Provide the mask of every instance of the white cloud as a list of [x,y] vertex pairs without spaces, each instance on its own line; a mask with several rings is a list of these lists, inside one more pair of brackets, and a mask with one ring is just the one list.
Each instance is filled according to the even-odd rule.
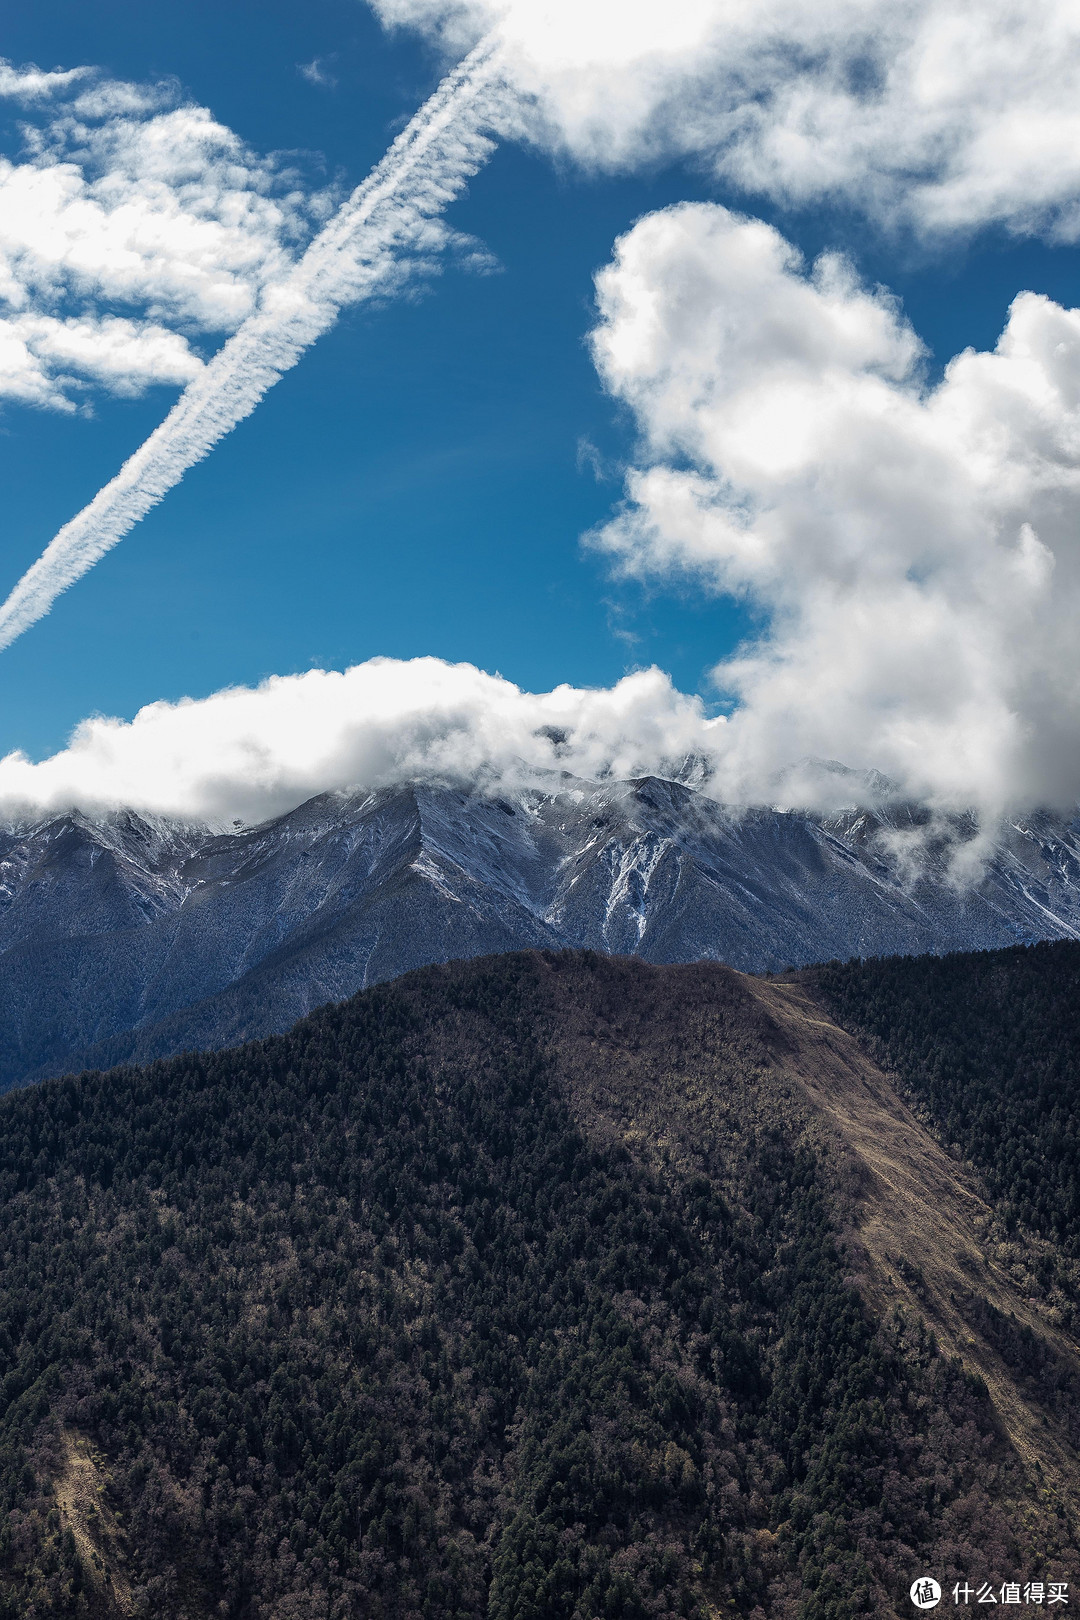
[[91,72],[87,67],[81,67],[70,70],[46,72],[33,67],[18,69],[4,59],[0,59],[0,96],[22,102],[32,102],[42,97],[49,97],[67,88]]
[[723,0],[418,0],[369,0],[384,23],[421,28],[457,52],[492,27],[502,39],[511,75],[535,103],[525,123],[532,136],[589,164],[617,167],[681,153],[699,153],[745,190],[800,204],[833,198],[848,201],[884,220],[930,232],[966,229],[996,221],[1017,232],[1039,231],[1073,241],[1080,235],[1080,14],[1071,0]]
[[187,384],[204,366],[182,335],[152,322],[138,322],[119,317],[70,317],[63,319],[48,315],[25,313],[0,319],[0,398],[66,411],[75,410],[70,396],[91,382],[107,387],[114,394],[136,394],[152,383]]
[[827,255],[809,270],[776,230],[713,205],[684,205],[648,216],[618,243],[614,261],[597,279],[601,321],[593,337],[596,362],[610,391],[633,408],[643,436],[624,511],[595,538],[626,568],[642,575],[689,571],[712,589],[743,594],[770,616],[771,629],[718,672],[740,703],[723,735],[718,792],[738,798],[765,796],[774,771],[803,754],[817,754],[883,770],[917,797],[949,807],[972,803],[991,811],[1038,802],[1068,804],[1080,797],[1080,666],[1076,638],[1080,603],[1080,314],[1030,292],[1018,295],[994,352],[958,354],[935,387],[922,382],[920,343],[888,294],[863,288],[844,259]]
[[498,676],[431,658],[400,661],[379,658],[342,672],[315,670],[299,676],[273,677],[254,689],[228,689],[204,700],[151,704],[129,721],[94,717],[78,727],[65,751],[36,764],[17,752],[0,760],[0,812],[9,817],[78,808],[91,812],[121,805],[198,820],[260,820],[283,812],[319,792],[352,787],[375,788],[420,779],[483,784],[526,779],[539,770],[569,770],[592,778],[609,771],[617,777],[677,769],[687,754],[708,752],[724,721],[706,721],[699,703],[676,692],[656,669],[629,676],[610,689],[584,690],[563,686],[544,694],[529,694]]
[[314,86],[326,88],[334,88],[337,83],[336,77],[328,68],[326,58],[315,57],[312,61],[302,64],[297,64],[297,70],[305,80]]
[[[261,292],[287,274],[325,208],[325,198],[305,190],[274,161],[257,156],[204,108],[182,103],[174,85],[136,85],[107,80],[85,68],[66,73],[19,72],[1,65],[0,92],[27,105],[28,117],[20,126],[21,152],[0,156],[0,309],[6,398],[69,411],[88,381],[116,393],[154,381],[187,381],[199,366],[187,340],[195,334],[231,332],[250,314]],[[28,321],[71,338],[26,345],[30,358],[12,373],[12,354],[29,329]],[[117,305],[130,312],[124,359],[118,362]],[[67,381],[73,371],[84,381],[74,390]],[[141,333],[141,355],[134,355],[135,332]]]
[[145,119],[120,116],[94,126],[59,117],[48,126],[28,162],[0,161],[0,291],[16,308],[43,296],[109,299],[157,310],[209,330],[230,330],[250,312],[258,288],[288,267],[290,239],[298,234],[296,198],[268,196],[272,177],[245,154],[238,139],[201,108],[179,107]]

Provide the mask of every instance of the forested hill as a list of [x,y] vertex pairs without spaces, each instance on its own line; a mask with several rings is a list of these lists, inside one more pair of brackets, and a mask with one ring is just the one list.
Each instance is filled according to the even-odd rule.
[[[806,975],[808,981],[839,1021],[858,1035],[879,1060],[898,1075],[906,1091],[943,1140],[981,1171],[1010,1229],[1020,1225],[1047,1238],[1074,1260],[1080,1260],[1080,943],[1067,941],[994,951],[829,964]],[[1048,1250],[1043,1270],[1052,1269]]]
[[[227,1051],[48,1082],[0,1101],[0,1489],[0,1616],[154,1616],[156,1620],[635,1620],[742,1615],[747,1620],[824,1620],[908,1614],[912,1578],[1080,1580],[1075,1538],[1078,1414],[1075,1341],[1054,1302],[1026,1299],[983,1240],[996,1217],[977,1186],[903,1104],[883,1074],[801,985],[752,980],[714,964],[665,968],[582,953],[531,953],[425,969],[307,1018],[288,1035]],[[984,1319],[957,1324],[964,1286],[985,1302]],[[835,969],[827,991],[839,1003],[847,983]]]

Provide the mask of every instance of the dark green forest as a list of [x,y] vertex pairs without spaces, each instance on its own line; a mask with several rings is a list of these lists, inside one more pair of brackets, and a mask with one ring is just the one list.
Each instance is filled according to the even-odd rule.
[[[135,1615],[164,1620],[707,1620],[833,1620],[908,1613],[907,1584],[919,1572],[1034,1575],[1072,1553],[1068,1526],[1036,1524],[1026,1512],[1024,1475],[998,1428],[985,1388],[912,1316],[875,1317],[860,1293],[842,1232],[834,1176],[793,1103],[773,1106],[740,995],[680,970],[577,954],[524,954],[424,970],[312,1015],[288,1035],[227,1051],[48,1082],[0,1099],[0,1616],[7,1620]],[[727,1053],[723,1126],[698,1131],[691,1152],[656,1152],[640,1130],[602,1131],[575,1099],[562,1054],[571,1017],[602,1035],[612,1091],[632,1064],[636,1098],[719,1094],[701,1052]],[[1014,1170],[978,1105],[978,1064],[955,1117],[1005,1188]],[[677,1025],[643,1017],[620,1036],[608,1014],[682,985]],[[1070,1137],[1067,1108],[1044,1129],[1013,1078],[1026,1155]],[[873,1004],[851,969],[831,968],[825,984],[846,1018]],[[1022,1210],[1072,1241],[1075,1231],[1033,1174]],[[1042,1086],[1064,1085],[1069,1072],[1034,1010]],[[932,1065],[930,1031],[915,1021],[906,1040]],[[687,1034],[699,1012],[709,1023],[696,1047]]]
[[895,1072],[934,1125],[937,1134],[980,1171],[1009,1224],[1019,1223],[1049,1240],[1072,1259],[1080,1259],[1080,943],[1064,941],[998,951],[832,963],[807,975],[838,1021],[860,1037],[882,1065]]

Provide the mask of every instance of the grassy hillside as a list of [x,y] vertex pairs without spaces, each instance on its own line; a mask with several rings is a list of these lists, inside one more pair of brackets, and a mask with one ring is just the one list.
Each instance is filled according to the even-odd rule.
[[[1069,1479],[1038,1480],[1003,1411],[1015,1395],[1032,1422],[1067,1423],[1051,1397],[992,1383],[935,1328],[936,1277],[908,1280],[905,1236],[887,1262],[901,1277],[893,1297],[874,1258],[879,1185],[844,1111],[858,1069],[841,1034],[762,985],[715,965],[663,968],[581,954],[525,954],[424,970],[308,1018],[289,1035],[226,1052],[50,1082],[0,1100],[0,1493],[0,1616],[154,1616],[156,1620],[368,1620],[603,1620],[741,1615],[748,1620],[828,1620],[906,1614],[913,1575],[1066,1577],[1078,1570]],[[920,1131],[898,1102],[897,1131]]]

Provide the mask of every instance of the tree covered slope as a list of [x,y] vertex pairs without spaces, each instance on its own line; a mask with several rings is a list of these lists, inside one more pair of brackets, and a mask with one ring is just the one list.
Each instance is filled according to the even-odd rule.
[[1010,1225],[1019,1223],[1050,1240],[1073,1259],[1080,1259],[1080,943],[1064,941],[1007,950],[829,964],[807,976],[821,998],[844,1025],[861,1035],[880,1061],[897,1074],[941,1137],[980,1170]]
[[[1033,1423],[1064,1436],[1073,1420],[1068,1326],[1040,1325],[1001,1272],[986,1273],[987,1309],[1044,1347],[1053,1394],[1010,1382],[996,1317],[952,1343],[947,1290],[914,1228],[887,1229],[889,1176],[904,1170],[911,1208],[925,1195],[966,1221],[970,1192],[882,1075],[802,988],[755,981],[715,964],[663,967],[587,953],[527,953],[424,969],[312,1015],[288,1034],[227,1051],[50,1081],[0,1101],[0,1491],[0,1615],[321,1620],[574,1620],[738,1616],[751,1620],[829,1620],[910,1613],[907,1588],[914,1575],[1066,1578],[1075,1570],[1075,1470],[1025,1447]],[[855,1128],[864,1093],[883,1120],[877,1159]]]

